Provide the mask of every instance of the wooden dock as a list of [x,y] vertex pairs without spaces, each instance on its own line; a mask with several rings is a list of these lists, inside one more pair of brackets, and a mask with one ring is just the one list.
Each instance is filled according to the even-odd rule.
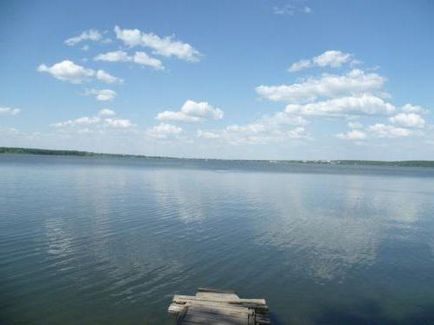
[[268,307],[264,299],[241,299],[235,292],[200,288],[195,296],[178,295],[174,295],[173,300],[168,309],[169,313],[177,315],[177,319],[176,324],[196,324],[225,325],[234,324],[241,325],[270,324],[268,313]]

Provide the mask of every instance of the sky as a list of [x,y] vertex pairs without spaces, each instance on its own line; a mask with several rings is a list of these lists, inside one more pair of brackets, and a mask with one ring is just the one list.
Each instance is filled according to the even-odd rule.
[[18,1],[0,1],[0,146],[82,150],[98,152],[183,157],[236,159],[305,159],[434,160],[434,2],[426,0],[406,1],[385,1],[242,0],[116,1]]

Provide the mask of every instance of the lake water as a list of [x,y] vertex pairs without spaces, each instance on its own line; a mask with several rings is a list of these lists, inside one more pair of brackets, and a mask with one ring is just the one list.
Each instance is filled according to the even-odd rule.
[[79,324],[109,323],[140,324],[171,324],[174,320],[167,315],[167,308],[174,293],[194,294],[198,287],[234,289],[244,298],[266,298],[276,324],[434,323],[434,168],[422,168],[339,166],[255,162],[154,160],[123,158],[92,158],[14,155],[2,155],[0,161],[0,323]]

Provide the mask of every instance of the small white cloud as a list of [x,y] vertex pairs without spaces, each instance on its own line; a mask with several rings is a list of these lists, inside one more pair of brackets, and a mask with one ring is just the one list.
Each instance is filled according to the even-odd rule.
[[86,117],[81,117],[76,119],[64,121],[65,122],[60,122],[52,124],[54,127],[58,128],[71,127],[86,126],[96,124],[100,122],[102,120],[98,117],[90,117],[84,116]]
[[141,51],[139,52],[135,52],[135,54],[130,56],[127,52],[119,50],[117,51],[109,52],[98,55],[93,59],[97,61],[120,62],[133,62],[137,64],[149,66],[157,70],[163,70],[164,66],[160,60],[150,56],[146,53]]
[[100,109],[98,113],[99,116],[112,116],[116,115],[115,111],[114,111],[110,109],[104,108],[106,109]]
[[316,116],[336,116],[359,115],[376,115],[389,114],[395,112],[395,107],[391,104],[378,97],[368,94],[364,94],[359,96],[353,96],[336,98],[324,101],[315,102],[306,104],[288,104],[285,111],[291,114],[296,114]]
[[197,132],[197,136],[198,138],[209,139],[219,139],[220,137],[221,136],[217,133],[214,133],[214,132],[198,130]]
[[12,116],[16,115],[20,113],[20,109],[16,108],[4,107],[0,107],[0,116]]
[[123,81],[123,80],[112,75],[103,70],[97,70],[96,73],[96,77],[97,79],[106,83],[112,84],[115,83],[122,83]]
[[346,140],[359,140],[357,141],[364,140],[366,137],[366,133],[362,131],[358,130],[353,130],[346,133],[341,133],[336,135],[338,138]]
[[122,80],[111,75],[103,70],[96,71],[92,69],[86,68],[77,64],[72,61],[68,60],[64,60],[55,64],[50,67],[44,64],[38,65],[37,71],[49,73],[51,75],[55,78],[59,80],[70,82],[75,84],[79,84],[89,80],[92,78],[95,78],[104,82],[109,83],[122,82]]
[[385,80],[383,77],[375,73],[367,73],[359,69],[354,69],[344,75],[324,74],[319,78],[310,78],[300,83],[295,83],[290,85],[270,86],[263,85],[256,87],[256,92],[264,98],[274,101],[294,102],[313,101],[319,98],[324,97],[332,98],[341,96],[356,95],[371,92],[378,92],[383,87]]
[[73,46],[83,41],[93,41],[97,42],[102,40],[103,38],[101,34],[98,30],[92,29],[83,32],[79,35],[65,40],[65,44],[69,46]]
[[388,119],[393,123],[403,127],[414,128],[423,128],[425,125],[425,121],[420,115],[413,113],[400,113]]
[[90,45],[85,45],[81,47],[81,50],[86,51],[88,51],[90,47],[88,46]]
[[87,80],[92,77],[95,73],[92,69],[88,69],[76,64],[69,60],[64,60],[49,67],[44,64],[38,65],[40,66],[36,69],[40,72],[47,72],[55,78],[64,81],[66,81],[77,84]]
[[401,109],[403,112],[408,113],[417,113],[422,114],[427,113],[427,111],[426,109],[422,107],[417,105],[407,104],[403,106],[402,105]]
[[331,67],[338,67],[342,66],[344,63],[348,63],[351,60],[352,56],[351,54],[342,52],[340,51],[332,50],[328,50],[330,51],[326,51],[320,55],[312,59],[313,64],[320,67],[330,66]]
[[163,121],[169,121],[192,122],[198,122],[206,120],[218,120],[222,119],[224,114],[222,110],[213,106],[206,102],[196,102],[192,100],[187,100],[183,105],[179,111],[166,111],[162,112],[157,115],[156,119]]
[[163,70],[164,68],[161,61],[148,55],[147,53],[143,52],[136,52],[133,58],[133,62],[134,62],[138,64],[149,66],[157,70]]
[[368,131],[369,131],[373,134],[379,137],[387,138],[406,137],[412,135],[412,131],[408,129],[397,127],[391,125],[387,125],[380,123],[378,123],[373,125],[369,126]]
[[289,69],[290,72],[296,72],[307,68],[316,67],[325,67],[329,66],[334,68],[339,67],[346,63],[350,63],[354,61],[352,54],[346,53],[336,50],[329,50],[311,59],[303,59],[292,64]]
[[131,58],[128,54],[127,52],[120,50],[116,51],[113,51],[105,53],[99,54],[94,58],[95,61],[99,61],[118,62],[126,62],[131,60]]
[[291,1],[287,3],[287,4],[279,6],[273,6],[273,13],[277,15],[281,15],[292,16],[296,15],[298,13],[306,14],[310,14],[313,10],[311,8],[305,5],[303,5],[303,1]]
[[131,128],[133,125],[130,120],[126,119],[117,119],[107,118],[103,121],[107,124],[106,125],[112,128],[125,129]]
[[292,72],[296,72],[304,69],[309,68],[312,66],[312,62],[310,60],[302,59],[292,64],[288,70],[288,71]]
[[199,61],[201,55],[199,51],[192,47],[190,44],[175,40],[173,36],[167,37],[159,37],[158,35],[151,33],[144,33],[137,29],[122,29],[118,26],[115,26],[114,30],[117,38],[121,40],[126,45],[131,47],[140,46],[151,48],[153,53],[159,55],[167,57],[176,57],[180,59],[192,62]]
[[113,118],[108,116],[114,116],[115,112],[109,109],[103,109],[99,111],[97,116],[86,116],[75,119],[65,121],[52,124],[53,127],[64,130],[73,130],[80,133],[91,133],[97,131],[102,131],[105,129],[130,129],[135,126],[130,120],[126,119]]
[[147,130],[147,134],[152,137],[160,139],[166,139],[172,136],[176,136],[183,132],[183,129],[177,126],[171,124],[165,123],[160,123],[160,124],[153,127]]
[[117,95],[118,94],[114,91],[109,89],[89,89],[84,93],[87,95],[93,95],[99,101],[110,101],[114,99]]

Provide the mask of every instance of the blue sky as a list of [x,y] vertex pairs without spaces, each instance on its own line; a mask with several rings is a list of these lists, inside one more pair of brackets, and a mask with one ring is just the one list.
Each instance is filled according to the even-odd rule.
[[3,1],[0,5],[0,146],[15,146],[188,157],[259,159],[434,159],[434,132],[432,112],[434,100],[434,4],[430,1],[311,1],[297,0],[219,1],[126,1],[114,3],[103,1]]

